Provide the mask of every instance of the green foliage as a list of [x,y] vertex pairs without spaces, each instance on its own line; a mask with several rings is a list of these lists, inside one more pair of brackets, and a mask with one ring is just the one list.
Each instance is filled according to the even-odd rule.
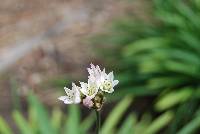
[[129,106],[131,104],[132,100],[133,99],[129,96],[125,98],[113,109],[113,110],[107,118],[103,126],[102,127],[101,133],[104,134],[111,133],[111,131],[117,124],[125,111]]
[[43,106],[38,100],[35,96],[31,95],[29,97],[29,102],[31,106],[32,106],[34,111],[36,115],[38,126],[40,126],[39,128],[39,132],[43,134],[55,134],[55,130],[52,126],[51,121],[50,123],[49,117],[47,111]]
[[[80,122],[80,111],[78,106],[72,105],[68,107],[68,112],[67,116],[58,108],[54,108],[50,117],[48,111],[44,106],[38,99],[38,98],[33,95],[31,95],[28,97],[30,109],[29,107],[28,119],[19,111],[15,110],[13,113],[13,118],[17,127],[21,134],[73,134],[79,134],[81,133],[86,134],[89,129],[90,129],[94,122],[94,118],[93,116],[89,116],[84,119],[83,122]],[[13,134],[10,127],[7,124],[3,119],[4,118],[0,117],[0,132],[4,134]]]
[[92,125],[94,124],[96,118],[95,117],[94,113],[91,113],[89,116],[84,119],[80,125],[81,125],[81,129],[82,133],[87,133]]
[[164,126],[168,125],[168,124],[171,120],[173,117],[173,113],[171,112],[167,112],[165,113],[154,120],[147,128],[144,133],[147,134],[153,134],[157,132],[160,132],[158,131],[164,127]]
[[33,134],[33,132],[26,120],[24,118],[22,114],[18,111],[14,111],[13,113],[13,117],[16,123],[16,124],[20,130],[21,132],[21,134]]
[[134,131],[133,127],[136,121],[136,118],[131,114],[128,116],[127,117],[125,121],[124,121],[122,126],[120,128],[118,132],[118,134],[127,134],[131,132],[135,133],[132,131]]
[[[94,111],[91,111],[91,114],[87,116],[81,121],[80,114],[81,116],[79,106],[73,105],[68,106],[68,113],[64,114],[59,108],[53,108],[51,116],[46,116],[49,114],[44,112],[47,110],[39,100],[35,96],[31,95],[29,98],[29,106],[30,106],[28,115],[28,119],[19,111],[13,111],[13,118],[17,127],[21,134],[44,134],[48,133],[55,134],[83,134],[94,133],[92,126],[95,126],[95,120]],[[155,120],[149,120],[150,115],[143,115],[143,119],[140,121],[137,117],[135,113],[132,113],[128,116],[125,114],[127,110],[131,105],[132,101],[133,100],[131,96],[127,96],[114,107],[109,115],[106,119],[102,124],[101,132],[102,134],[106,133],[115,134],[115,133],[122,134],[137,134],[138,132],[146,134],[151,134],[161,129],[166,126],[171,119],[173,115],[171,112],[167,112],[159,116],[159,118]],[[0,117],[0,132],[4,134],[13,134],[11,129],[3,119],[4,118]],[[126,120],[122,121],[122,119],[124,116]],[[40,115],[36,113],[39,111]]]
[[13,134],[13,133],[8,125],[2,117],[0,117],[0,133],[5,134]]
[[77,105],[71,105],[68,113],[68,119],[66,123],[65,130],[64,134],[65,133],[71,134],[78,134],[80,133],[80,129],[76,129],[79,128],[80,122],[80,111]]
[[[150,110],[152,115],[157,116],[151,116],[156,120],[160,118],[157,115],[163,112],[170,110],[172,114],[179,113],[179,115],[170,117],[171,123],[166,126],[162,133],[185,133],[189,134],[196,133],[200,130],[199,121],[193,114],[200,108],[195,104],[199,102],[200,76],[200,11],[199,0],[154,0],[152,3],[153,10],[152,19],[147,22],[143,20],[138,20],[131,16],[119,20],[114,22],[109,32],[95,38],[94,42],[99,49],[98,50],[100,54],[102,53],[104,58],[110,67],[116,69],[120,82],[120,86],[119,88],[113,97],[118,98],[127,94],[131,94],[137,97],[134,98],[146,97],[150,101],[147,105],[149,109],[141,112],[145,113]],[[187,117],[184,115],[189,112],[191,115]],[[150,129],[153,133],[159,133],[159,131],[154,131]],[[140,129],[138,129],[137,133],[141,133]],[[195,107],[190,108],[190,104]]]

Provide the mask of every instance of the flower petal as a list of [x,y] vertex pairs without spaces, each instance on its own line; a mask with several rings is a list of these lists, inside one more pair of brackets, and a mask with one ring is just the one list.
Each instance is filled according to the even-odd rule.
[[64,89],[67,95],[71,94],[71,90],[69,88],[65,87],[64,88]]
[[77,86],[73,83],[72,84],[72,89],[74,93],[74,98],[73,96],[74,100],[73,100],[75,104],[76,102],[76,104],[81,102],[80,93],[79,89],[81,88]]
[[58,99],[62,101],[66,104],[72,104],[74,102],[71,100],[66,96],[62,96],[58,98]]
[[80,90],[84,95],[87,95],[87,90],[88,84],[83,82],[80,82],[81,87]]
[[111,71],[108,75],[108,79],[111,81],[115,80],[114,79],[113,71],[112,73]]
[[113,83],[113,87],[117,85],[119,82],[118,80],[114,80]]
[[114,89],[112,88],[108,90],[101,90],[108,93],[113,93],[114,91]]

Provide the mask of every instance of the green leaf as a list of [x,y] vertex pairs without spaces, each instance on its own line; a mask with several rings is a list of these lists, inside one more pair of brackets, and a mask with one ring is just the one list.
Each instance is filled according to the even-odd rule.
[[[198,55],[195,53],[193,52],[195,51],[183,50],[177,49],[173,48],[175,49],[169,49],[168,51],[164,50],[167,51],[164,53],[167,53],[170,58],[177,59],[185,63],[191,64],[199,66],[200,65],[199,60],[200,62],[200,57],[199,57],[200,55]],[[199,48],[200,50],[200,45]]]
[[141,118],[139,122],[138,122],[133,126],[134,128],[134,133],[137,134],[143,134],[146,129],[151,123],[151,116],[149,114],[145,113],[144,113]]
[[177,134],[190,134],[194,132],[194,131],[199,129],[200,125],[200,116],[199,115],[197,116],[182,128]]
[[187,79],[177,76],[171,77],[172,76],[168,77],[165,77],[151,78],[148,83],[148,88],[151,89],[161,89],[171,87],[176,85],[176,86],[181,84],[186,81],[187,81]]
[[199,30],[200,28],[199,24],[200,22],[199,14],[196,13],[194,9],[193,11],[193,8],[189,7],[186,3],[181,1],[181,2],[178,3],[175,7],[180,14],[189,20],[190,25],[194,26],[192,27]]
[[166,61],[165,64],[164,64],[167,69],[167,70],[180,73],[191,76],[195,77],[199,77],[199,66],[195,66],[192,64],[183,63],[175,61],[171,61],[173,60],[169,61]]
[[41,103],[38,100],[34,95],[29,95],[28,97],[29,103],[33,108],[35,111],[38,125],[40,133],[45,134],[56,134],[55,130],[54,129],[51,124],[50,120],[49,119],[48,113]]
[[175,26],[181,28],[185,28],[186,26],[185,18],[184,18],[181,16],[177,14],[172,14],[168,12],[160,10],[157,12],[156,13],[157,17],[161,20],[166,24],[171,26]]
[[146,51],[157,48],[164,46],[168,43],[168,40],[164,38],[156,37],[149,37],[151,38],[143,39],[133,42],[132,44],[126,46],[123,50],[124,57],[125,56],[130,56],[137,53]]
[[91,128],[96,119],[95,116],[96,115],[92,112],[90,115],[83,120],[80,127],[81,127],[81,131],[83,134],[87,134],[89,129]]
[[52,116],[51,121],[52,125],[56,131],[56,133],[59,133],[59,131],[61,127],[62,111],[61,113],[61,110],[58,108],[54,108],[52,112]]
[[26,120],[23,116],[19,111],[14,111],[13,113],[13,117],[16,123],[16,124],[21,132],[21,134],[34,134],[33,130],[31,128]]
[[109,134],[113,130],[120,120],[124,113],[130,105],[133,99],[131,96],[128,96],[124,98],[111,112],[107,118],[105,122],[102,127],[102,131],[101,129],[102,134]]
[[38,132],[38,127],[37,118],[37,114],[33,107],[31,106],[29,106],[28,112],[28,116],[29,124],[33,131],[36,133]]
[[150,126],[147,127],[144,133],[145,134],[155,134],[164,127],[169,124],[169,123],[172,119],[174,115],[172,112],[165,112],[165,113],[161,115],[153,121],[150,125]]
[[181,103],[185,101],[191,97],[193,93],[193,90],[190,88],[184,88],[186,89],[182,89],[178,91],[174,91],[164,95],[165,96],[161,96],[161,97],[157,102],[155,106],[156,109],[160,111],[165,110],[177,104]]
[[65,133],[70,134],[80,134],[81,130],[80,125],[80,111],[79,106],[75,105],[69,105],[68,108],[69,108],[68,110],[68,114],[67,118],[68,117],[66,121],[65,128]]
[[177,38],[180,38],[180,40],[185,42],[185,45],[187,45],[187,48],[192,48],[193,52],[192,50],[193,53],[196,52],[199,54],[200,54],[200,50],[199,41],[198,35],[194,34],[196,33],[191,33],[187,31],[182,30],[181,29],[177,35],[176,34]]
[[127,134],[130,133],[128,134],[133,133],[133,129],[134,125],[136,122],[136,118],[131,114],[130,114],[123,123],[121,127],[119,128],[118,133],[119,134]]
[[0,117],[0,133],[3,134],[13,134],[13,133],[11,129],[1,116]]

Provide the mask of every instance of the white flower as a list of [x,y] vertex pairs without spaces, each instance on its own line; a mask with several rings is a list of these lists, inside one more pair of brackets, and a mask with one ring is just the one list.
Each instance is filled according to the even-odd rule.
[[97,82],[95,82],[90,79],[88,79],[88,83],[80,82],[81,86],[81,89],[80,90],[83,94],[92,99],[93,98],[94,98],[98,91],[98,87],[99,88],[97,84],[95,83]]
[[114,92],[114,91],[113,87],[117,85],[119,82],[118,80],[114,80],[114,77],[113,72],[111,72],[108,74],[105,73],[105,69],[104,69],[101,74],[101,84],[100,89],[105,92],[110,93]]
[[66,96],[62,96],[58,98],[58,99],[62,101],[66,104],[76,104],[81,102],[80,93],[80,87],[76,86],[73,82],[72,85],[72,90],[71,90],[68,88],[64,87],[65,93],[66,91]]
[[81,87],[76,86],[73,82],[72,84],[72,88],[71,90],[65,87],[64,87],[66,94],[66,96],[62,96],[58,98],[58,99],[62,101],[66,104],[76,104],[81,102],[84,106],[98,110],[100,110],[102,107],[105,100],[104,93],[102,92],[110,93],[114,92],[114,88],[119,82],[118,80],[114,80],[114,76],[112,71],[108,75],[105,71],[105,69],[104,69],[101,71],[100,67],[97,65],[90,64],[91,68],[87,68],[89,74],[87,83],[81,82],[80,83]]
[[102,72],[100,68],[97,64],[96,66],[92,64],[90,64],[91,66],[92,67],[88,68],[87,69],[89,73],[89,74],[88,78],[93,82],[95,82],[98,87],[100,87],[101,90],[108,93],[112,93],[114,91],[113,87],[117,85],[119,82],[118,80],[114,80],[114,77],[113,72],[111,72],[108,74],[105,73],[105,69],[104,68]]
[[94,83],[96,83],[98,87],[99,85],[100,87],[100,83],[102,72],[99,66],[97,64],[96,68],[91,62],[90,66],[91,64],[91,68],[87,68],[89,74],[88,79]]

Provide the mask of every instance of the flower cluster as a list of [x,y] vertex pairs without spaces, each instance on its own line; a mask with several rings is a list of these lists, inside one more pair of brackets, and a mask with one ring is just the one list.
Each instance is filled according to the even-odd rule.
[[87,68],[89,74],[87,83],[83,82],[80,82],[80,87],[72,83],[72,89],[71,89],[64,87],[65,93],[66,91],[66,96],[62,96],[58,98],[58,99],[62,101],[66,104],[74,104],[81,103],[85,106],[89,108],[94,108],[92,109],[100,110],[105,100],[104,92],[105,93],[113,93],[114,91],[114,86],[116,86],[119,82],[118,80],[114,80],[114,77],[113,72],[111,72],[107,74],[105,71],[105,69],[101,70],[99,66],[94,66],[92,63],[90,68]]

